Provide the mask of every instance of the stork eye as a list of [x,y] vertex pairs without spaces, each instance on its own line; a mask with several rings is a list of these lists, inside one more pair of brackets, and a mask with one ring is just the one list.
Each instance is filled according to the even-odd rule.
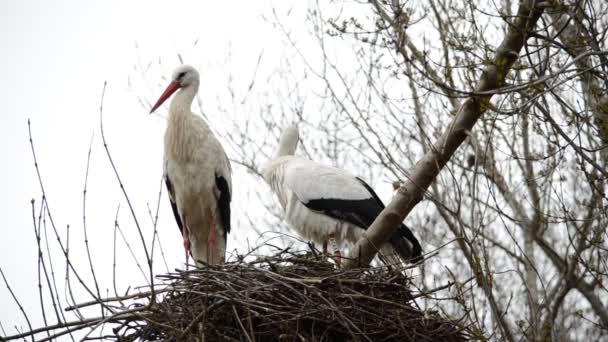
[[185,76],[186,72],[180,72],[182,73],[178,74],[177,80],[180,80]]

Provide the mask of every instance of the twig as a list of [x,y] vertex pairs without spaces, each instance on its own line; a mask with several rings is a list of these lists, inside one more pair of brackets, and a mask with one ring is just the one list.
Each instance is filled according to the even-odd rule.
[[[80,276],[67,256],[67,251],[65,246],[64,246],[59,233],[52,217],[41,175],[35,152],[31,129],[31,123],[28,118],[28,131],[30,146],[37,176],[42,194],[42,201],[43,207],[46,211],[46,216],[43,216],[43,222],[45,222],[45,217],[48,216],[52,228],[56,239],[63,253],[66,257],[66,261],[71,270],[73,271],[79,282],[88,293],[93,297],[95,297],[95,295],[89,288]],[[46,223],[44,223],[45,230],[45,237],[47,245],[47,253],[49,256],[49,263],[51,267],[51,272],[55,288],[55,292],[58,296],[52,264],[50,250],[48,244],[48,239],[46,233]]]
[[[46,316],[46,312],[44,303],[43,290],[41,279],[42,274],[41,269],[42,254],[40,246],[40,236],[38,227],[36,226],[35,205],[35,200],[32,198],[31,203],[33,226],[35,235],[38,249],[37,262],[38,286],[39,297],[40,303],[40,307],[43,320],[45,326],[48,325]],[[50,298],[53,298],[52,293]]]
[[[82,206],[83,218],[82,216],[83,224],[84,239],[90,270],[92,275],[98,298],[101,298],[101,295],[91,256],[90,249],[87,232],[86,217],[86,200],[88,179],[90,163],[94,134],[92,134],[90,142],[87,157],[85,176],[83,194],[83,201]],[[103,315],[103,308],[102,313]]]
[[[3,272],[2,267],[0,267],[0,274],[2,277],[6,287],[11,295],[16,304],[18,305],[19,309],[25,318],[28,326],[30,330],[32,330],[32,326],[28,316],[20,302],[14,293]],[[33,337],[31,341],[34,341]]]
[[149,270],[149,283],[153,289],[154,279],[153,268],[151,256],[148,250],[144,236],[133,207],[120,176],[111,156],[104,132],[103,119],[103,106],[107,82],[108,81],[104,81],[101,97],[99,110],[100,116],[100,130],[104,148],[117,180],[128,205],[138,231],[139,235],[145,254]]
[[118,231],[123,241],[127,247],[137,267],[140,271],[141,272],[144,279],[149,286],[150,286],[154,285],[150,283],[149,279],[146,275],[144,270],[136,256],[135,253],[131,247],[131,245],[127,239],[126,238],[117,220],[115,222],[115,227]]
[[[72,306],[66,307],[66,311],[74,310],[77,308],[82,308],[94,305],[100,302],[108,303],[115,302],[120,302],[126,300],[140,298],[146,298],[150,296],[152,292],[150,291],[146,291],[127,295],[121,296],[117,296],[105,298],[101,298],[98,300],[90,301],[77,304]],[[172,288],[169,286],[164,286],[163,288],[154,290],[157,294],[164,293],[170,290]]]
[[239,317],[235,307],[236,306],[232,305],[232,309],[234,314],[234,316],[241,330],[241,331],[249,342],[253,342],[252,338],[250,337],[248,332],[243,325]]
[[170,272],[168,266],[162,245],[160,239],[157,239],[158,235],[158,231],[157,229],[159,213],[161,199],[164,185],[164,181],[163,177],[161,177],[157,202],[155,214],[153,217],[149,205],[147,205],[149,214],[153,224],[154,233],[153,236],[151,251],[151,255],[154,256],[154,251],[155,243],[158,242],[159,247],[163,261],[165,266],[166,272]]

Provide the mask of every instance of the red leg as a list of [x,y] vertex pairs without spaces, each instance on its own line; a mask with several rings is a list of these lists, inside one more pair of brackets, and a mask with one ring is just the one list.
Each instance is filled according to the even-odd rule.
[[184,215],[182,215],[182,223],[183,225],[182,230],[183,244],[185,252],[186,262],[186,270],[190,269],[189,268],[189,254],[190,248],[189,233],[186,222],[186,219]]
[[335,239],[335,235],[332,233],[330,234],[329,235],[329,241],[331,242],[335,257],[335,258],[336,265],[339,269],[341,265],[341,255],[340,251],[337,246],[337,243]]
[[328,253],[327,246],[328,248],[328,241],[327,239],[323,241],[323,254],[325,257]]
[[209,254],[208,260],[210,265],[214,265],[213,255],[214,257],[215,247],[215,231],[214,224],[213,220],[212,220],[209,232],[208,239],[208,256]]

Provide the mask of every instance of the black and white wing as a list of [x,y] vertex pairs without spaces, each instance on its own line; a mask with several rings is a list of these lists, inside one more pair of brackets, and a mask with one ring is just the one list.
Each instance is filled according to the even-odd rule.
[[216,141],[216,147],[217,151],[215,151],[219,156],[218,167],[215,174],[215,184],[219,193],[217,197],[217,203],[223,227],[224,241],[227,241],[227,236],[230,232],[231,228],[231,203],[232,193],[231,170],[230,162],[225,152],[217,140]]
[[164,174],[164,179],[165,183],[168,193],[170,202],[175,219],[181,234],[183,233],[182,231],[183,227],[182,225],[181,216],[178,210],[175,198],[174,188],[172,183],[167,173]]
[[215,179],[216,185],[219,191],[218,206],[224,230],[224,238],[226,238],[228,233],[230,233],[231,225],[230,221],[231,213],[230,203],[231,201],[231,193],[230,180],[225,177],[226,176],[216,174]]
[[334,218],[348,222],[365,229],[371,224],[384,207],[379,199],[367,184],[344,170],[319,164],[302,158],[296,158],[285,168],[285,183],[302,203],[308,208]]
[[[311,210],[322,213],[327,216],[353,224],[363,229],[367,229],[385,207],[383,203],[371,187],[361,179],[352,175],[344,170],[319,164],[303,158],[296,158],[285,168],[285,182],[302,204]],[[405,260],[417,263],[420,259],[422,250],[419,242],[409,228],[402,223],[389,240],[396,252]]]

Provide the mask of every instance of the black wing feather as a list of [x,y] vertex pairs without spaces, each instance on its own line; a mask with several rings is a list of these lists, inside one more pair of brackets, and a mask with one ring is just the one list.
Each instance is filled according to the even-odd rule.
[[366,189],[381,208],[384,209],[385,207],[384,203],[382,201],[372,188],[362,179],[358,177],[355,177]]
[[224,177],[220,175],[216,175],[215,178],[216,182],[216,186],[218,187],[220,194],[218,201],[218,205],[220,213],[221,218],[224,226],[224,238],[226,239],[227,235],[230,231],[231,226],[230,222],[231,208],[230,209],[231,195],[230,188],[227,181]]
[[[408,226],[401,224],[399,228],[394,232],[389,241],[395,250],[404,260],[408,260],[413,263],[416,263],[422,260],[422,249],[418,240]],[[364,181],[358,177],[357,178],[361,184],[363,184],[373,197],[382,207],[383,210],[385,206],[372,188]],[[373,223],[373,219],[369,226]]]
[[165,175],[165,184],[169,193],[169,198],[173,213],[179,229],[181,234],[183,233],[182,231],[183,227],[180,215],[176,204],[173,200],[174,196],[174,191],[173,186],[168,176],[169,175]]
[[[354,200],[323,198],[311,200],[303,204],[310,209],[316,211],[321,212],[330,217],[353,224],[363,229],[367,229],[385,207],[382,201],[371,187],[364,181],[360,177],[355,177],[367,190],[370,195],[370,198],[359,200]],[[389,240],[394,249],[404,260],[408,260],[412,262],[417,262],[421,260],[422,249],[420,243],[409,228],[402,223]]]
[[370,186],[357,176],[357,180],[368,190],[370,197],[366,199],[358,200],[323,198],[311,200],[303,204],[310,209],[321,212],[330,217],[348,222],[357,226],[363,229],[367,229],[372,224],[375,219],[384,208],[384,205],[377,195]]
[[303,204],[310,209],[316,211],[321,212],[327,216],[353,224],[363,229],[367,229],[383,208],[377,205],[376,201],[371,198],[370,199],[356,200],[351,200],[324,198],[310,200]]

